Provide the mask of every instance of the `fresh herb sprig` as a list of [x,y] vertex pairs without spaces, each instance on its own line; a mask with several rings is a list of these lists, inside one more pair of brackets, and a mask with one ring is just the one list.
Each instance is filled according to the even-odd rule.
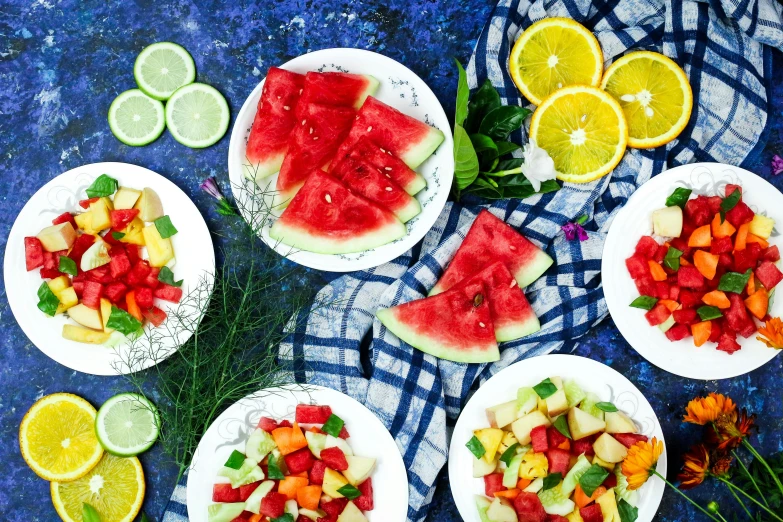
[[[532,185],[522,172],[523,159],[507,156],[515,151],[520,150],[521,146],[508,141],[509,135],[520,128],[531,113],[529,109],[514,105],[502,105],[499,94],[488,78],[470,99],[465,69],[455,60],[458,70],[458,82],[456,104],[454,138],[455,180],[453,188],[455,199],[459,200],[463,194],[472,194],[486,199],[525,198],[536,193]],[[556,191],[560,188],[556,180],[548,180],[541,184],[540,193]]]

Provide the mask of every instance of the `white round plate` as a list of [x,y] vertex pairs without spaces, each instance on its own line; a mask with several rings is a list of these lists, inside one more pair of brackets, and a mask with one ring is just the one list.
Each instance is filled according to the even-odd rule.
[[[613,219],[604,247],[602,265],[604,293],[611,316],[622,335],[639,354],[653,364],[671,373],[688,378],[706,380],[723,379],[743,375],[765,364],[777,355],[777,351],[767,347],[752,336],[748,338],[736,337],[742,349],[732,354],[716,350],[714,342],[698,347],[694,346],[692,337],[671,343],[658,328],[651,327],[644,317],[644,311],[628,305],[640,295],[625,265],[625,260],[633,254],[638,240],[644,235],[652,234],[652,211],[665,207],[665,200],[678,186],[693,189],[693,195],[724,196],[726,184],[737,184],[743,187],[743,199],[755,212],[765,214],[779,223],[783,222],[783,196],[774,186],[755,174],[737,167],[716,163],[696,163],[679,166],[655,176],[640,187]],[[773,316],[780,316],[783,311],[783,300],[775,299],[769,313]],[[779,232],[775,229],[769,243],[781,247]]]
[[342,418],[350,435],[348,442],[357,455],[376,458],[376,466],[371,475],[374,492],[374,509],[365,513],[370,522],[405,522],[408,506],[408,483],[405,467],[399,450],[393,438],[380,420],[363,405],[347,395],[325,387],[313,385],[293,386],[267,389],[245,398],[231,406],[217,418],[202,437],[188,471],[187,490],[187,503],[188,515],[191,522],[206,522],[208,506],[212,504],[212,491],[219,471],[234,449],[244,453],[246,440],[255,429],[261,417],[293,421],[297,404],[330,405],[334,414]]
[[[454,429],[450,445],[448,469],[452,495],[464,522],[480,522],[474,499],[474,495],[484,495],[484,480],[472,476],[472,455],[465,446],[473,435],[473,431],[490,426],[484,410],[489,407],[515,399],[519,388],[539,384],[544,378],[557,376],[567,380],[573,380],[585,391],[595,393],[604,401],[612,402],[635,421],[641,434],[664,441],[663,432],[653,409],[640,391],[625,377],[610,367],[590,359],[572,355],[554,354],[530,358],[516,363],[500,371],[480,387],[471,398],[460,415]],[[638,522],[652,522],[661,501],[665,487],[661,480],[652,477],[639,491]],[[665,448],[656,468],[665,477],[667,469],[667,452]]]
[[[215,265],[211,236],[202,216],[188,196],[171,181],[148,169],[125,163],[105,162],[85,165],[66,172],[53,179],[36,192],[18,215],[9,235],[4,260],[4,274],[7,297],[14,316],[26,335],[37,348],[60,364],[81,372],[97,375],[114,375],[128,372],[125,364],[128,347],[127,343],[111,349],[105,346],[80,343],[64,339],[61,335],[63,324],[76,324],[62,314],[54,317],[46,316],[37,309],[37,290],[43,281],[37,269],[27,273],[25,265],[24,236],[36,236],[41,229],[51,225],[51,220],[66,211],[82,212],[77,202],[87,198],[85,191],[98,176],[105,173],[118,180],[120,186],[138,189],[150,187],[160,196],[164,210],[179,231],[172,239],[177,262],[172,268],[176,280],[184,280],[182,287],[185,296],[205,278],[211,282]],[[174,348],[189,338],[191,333],[176,328],[171,316],[161,328],[168,326],[180,332],[177,340],[167,337],[160,341],[159,354],[171,355]],[[156,362],[150,358],[137,359],[133,363],[134,371],[150,367]],[[156,305],[165,311],[176,309],[177,305],[156,299]]]
[[[445,139],[432,156],[416,169],[427,180],[427,187],[416,195],[423,211],[407,223],[407,235],[393,242],[364,252],[333,255],[296,250],[269,237],[269,229],[277,216],[273,216],[261,228],[259,235],[265,243],[282,256],[307,267],[332,272],[347,272],[375,267],[394,259],[414,246],[432,227],[446,203],[452,184],[454,169],[452,133],[447,116],[433,92],[418,76],[405,66],[388,57],[366,50],[346,48],[337,48],[317,51],[299,56],[279,67],[303,74],[309,71],[336,71],[372,75],[381,82],[374,96],[381,101],[442,131]],[[245,178],[245,173],[253,171],[245,155],[247,141],[264,85],[263,79],[246,100],[238,115],[231,134],[228,162],[229,174],[233,193],[246,220],[250,218],[246,208],[258,209],[259,205],[254,202],[253,194],[261,191]],[[277,173],[263,180],[265,192],[273,191],[277,180]]]

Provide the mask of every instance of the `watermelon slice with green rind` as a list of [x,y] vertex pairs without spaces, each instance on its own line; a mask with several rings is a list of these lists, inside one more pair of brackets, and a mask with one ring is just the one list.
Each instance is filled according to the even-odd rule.
[[392,212],[351,191],[344,183],[318,168],[310,173],[302,187],[278,220],[272,226],[269,233],[271,238],[298,249],[325,254],[341,254],[364,251],[383,245],[402,237],[408,232],[405,226]]
[[348,153],[362,137],[368,137],[372,142],[395,155],[407,164],[411,169],[415,169],[431,155],[445,139],[442,132],[370,96],[362,106],[348,136],[337,151],[337,157],[342,157]]
[[[409,167],[401,160],[388,151],[374,144],[367,136],[360,138],[347,157],[356,158],[369,163],[383,172],[385,176],[395,182],[409,194],[414,195],[424,189],[427,185],[425,178]],[[334,162],[340,161],[346,156],[338,156]]]
[[289,147],[289,136],[297,121],[295,113],[306,76],[275,67],[271,67],[265,80],[256,115],[248,139],[246,155],[251,167],[246,168],[245,176],[252,181],[258,181],[279,171]]
[[499,350],[496,340],[488,301],[485,297],[483,283],[476,281],[432,297],[411,301],[394,307],[377,310],[376,316],[389,331],[413,347],[439,358],[457,362],[470,363],[491,362],[499,360]]
[[479,282],[484,285],[485,294],[487,298],[494,327],[496,340],[500,342],[512,341],[527,336],[540,330],[540,322],[516,281],[503,262],[500,261],[492,264],[474,276],[458,284],[453,288],[459,288]]
[[[379,82],[374,76],[337,72],[308,72],[305,77],[301,101],[302,105],[313,103],[336,106],[349,107],[357,110],[361,107],[368,96],[372,95],[378,90]],[[300,119],[304,114],[300,110],[296,112]]]
[[343,160],[330,173],[342,181],[355,192],[391,211],[404,223],[410,220],[421,212],[421,207],[417,199],[411,196],[399,186],[375,167],[359,159],[349,156]]
[[431,291],[429,295],[435,295],[447,290],[463,280],[476,274],[489,264],[501,260],[513,275],[520,287],[525,287],[540,277],[553,263],[552,258],[509,225],[484,209],[479,214],[443,275]]

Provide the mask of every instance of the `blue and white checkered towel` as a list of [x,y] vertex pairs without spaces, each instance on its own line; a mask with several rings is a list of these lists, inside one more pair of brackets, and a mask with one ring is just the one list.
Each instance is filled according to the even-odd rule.
[[[305,327],[293,333],[281,348],[283,358],[291,354],[307,362],[296,372],[297,380],[328,386],[357,398],[379,416],[396,440],[409,474],[409,522],[424,520],[432,498],[437,475],[446,463],[448,444],[447,424],[455,421],[471,390],[506,366],[525,357],[573,346],[575,340],[608,315],[599,277],[604,236],[614,213],[640,184],[671,166],[694,161],[717,161],[738,165],[758,154],[766,143],[772,57],[770,47],[783,48],[783,8],[773,0],[538,0],[500,0],[482,34],[466,72],[472,89],[489,77],[506,104],[525,104],[507,73],[507,57],[519,33],[537,19],[554,16],[572,17],[593,30],[601,43],[607,64],[629,50],[656,50],[669,56],[686,69],[696,100],[691,121],[678,140],[652,151],[630,150],[611,176],[583,185],[566,184],[560,191],[523,200],[497,202],[489,209],[546,250],[555,260],[555,266],[525,291],[543,326],[539,333],[501,346],[501,361],[491,364],[460,364],[436,359],[401,342],[374,318],[375,310],[426,296],[457,249],[480,208],[448,204],[432,229],[417,247],[387,265],[339,277],[319,293],[321,300],[341,302],[338,306],[311,313]],[[559,227],[587,213],[590,239],[582,243],[565,240]],[[178,485],[163,522],[185,521],[184,486]],[[511,139],[522,144],[526,138],[522,129]]]

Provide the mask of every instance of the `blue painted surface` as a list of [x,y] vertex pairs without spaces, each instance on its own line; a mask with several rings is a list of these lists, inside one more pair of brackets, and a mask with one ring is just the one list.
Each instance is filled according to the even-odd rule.
[[[387,54],[411,68],[433,88],[449,114],[453,112],[454,79],[451,55],[466,61],[492,7],[494,0],[403,0],[356,2],[333,0],[285,0],[256,4],[241,2],[84,2],[49,0],[7,0],[0,9],[0,219],[0,243],[5,249],[5,239],[21,207],[40,186],[65,170],[90,162],[121,161],[139,164],[167,176],[191,196],[215,232],[226,228],[225,219],[213,212],[210,199],[198,191],[198,183],[208,175],[217,175],[226,188],[227,137],[209,150],[190,150],[176,143],[168,134],[149,146],[137,149],[121,145],[109,132],[105,114],[112,99],[122,91],[135,87],[131,67],[137,53],[148,43],[169,39],[185,46],[195,57],[199,81],[212,84],[225,94],[234,115],[267,68],[310,50],[344,46],[367,48]],[[31,344],[13,320],[3,288],[0,303],[0,461],[5,464],[0,483],[0,510],[9,522],[50,521],[58,519],[49,501],[48,484],[34,476],[20,457],[15,434],[23,414],[39,396],[59,391],[78,393],[98,405],[122,388],[122,380],[81,375],[49,360]],[[663,423],[673,467],[698,432],[679,423],[682,407],[692,395],[719,389],[761,414],[762,441],[768,451],[782,450],[783,414],[780,397],[781,358],[746,376],[717,383],[693,381],[671,376],[646,363],[625,343],[609,318],[584,339],[575,352],[605,362],[625,374],[644,391]],[[174,483],[175,471],[157,447],[141,457],[148,482],[145,510],[156,520],[161,515]],[[771,179],[768,164],[774,152],[783,153],[781,114],[783,110],[783,56],[775,52],[775,95],[769,144],[751,169],[782,187],[783,179]],[[445,475],[439,485],[430,519],[440,521],[458,520]],[[672,492],[667,493],[656,521],[692,520],[696,517]],[[733,507],[726,493],[705,489],[694,493],[699,499],[716,499],[726,508]],[[309,273],[314,288],[322,282],[322,274]],[[215,235],[216,247],[226,240]]]

